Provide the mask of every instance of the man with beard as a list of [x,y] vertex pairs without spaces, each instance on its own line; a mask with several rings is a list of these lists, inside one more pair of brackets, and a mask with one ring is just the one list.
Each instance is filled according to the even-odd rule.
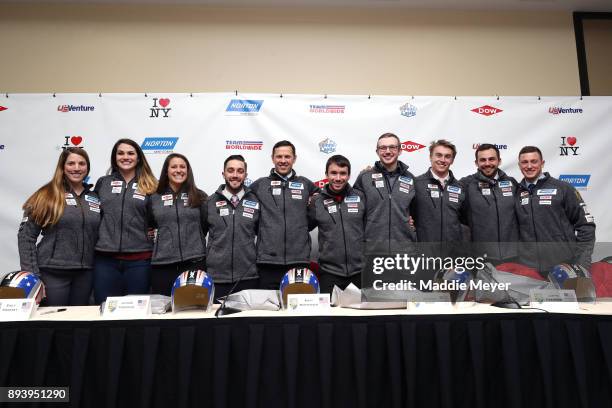
[[589,270],[595,238],[595,228],[594,218],[589,212],[579,192],[573,186],[550,176],[549,172],[543,172],[544,162],[540,148],[533,146],[524,146],[519,153],[519,167],[524,177],[519,186],[517,205],[517,215],[520,227],[521,247],[521,258],[524,263],[539,270],[545,277],[553,266],[562,263],[579,264]]
[[274,167],[270,172],[269,176],[258,179],[251,186],[252,191],[256,194],[261,205],[261,215],[258,234],[257,247],[257,261],[260,279],[260,289],[278,289],[282,278],[289,269],[296,267],[305,267],[309,266],[311,245],[307,217],[307,205],[312,196],[318,192],[318,188],[306,177],[298,176],[292,168],[297,158],[295,148],[291,142],[284,140],[275,144],[272,151],[272,160]]
[[501,163],[499,149],[495,145],[486,143],[479,146],[475,153],[475,163],[478,169],[476,173],[461,179],[460,183],[466,194],[464,210],[464,220],[470,228],[472,242],[474,242],[475,256],[482,256],[486,254],[487,260],[495,264],[515,261],[517,256],[517,242],[519,237],[518,224],[515,211],[515,200],[517,188],[517,181],[498,168]]
[[213,279],[215,284],[215,294],[217,298],[227,295],[235,283],[239,282],[234,290],[235,292],[245,289],[258,288],[258,275],[256,265],[256,254],[255,239],[257,232],[260,215],[260,204],[254,192],[243,184],[247,176],[247,163],[242,155],[232,155],[225,160],[222,175],[225,181],[209,199],[203,207],[204,232],[208,231],[207,260],[207,271]]
[[335,285],[344,290],[351,282],[357,287],[361,287],[361,271],[363,267],[363,238],[365,218],[365,201],[361,192],[353,189],[348,182],[350,176],[351,166],[349,160],[341,155],[334,155],[327,160],[326,167],[326,176],[329,182],[311,202],[308,208],[308,213],[310,228],[318,227],[319,258],[320,272],[320,287],[322,293],[331,293]]

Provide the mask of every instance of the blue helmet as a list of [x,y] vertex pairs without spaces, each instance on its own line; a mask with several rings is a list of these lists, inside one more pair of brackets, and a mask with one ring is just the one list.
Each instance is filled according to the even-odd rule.
[[44,286],[42,280],[36,275],[30,272],[12,272],[5,275],[0,283],[0,298],[33,298],[38,305],[45,295]]
[[320,293],[319,281],[314,273],[309,268],[292,268],[282,278],[280,285],[281,298],[284,306],[287,304],[287,294],[305,294]]
[[177,309],[205,307],[207,311],[212,306],[214,297],[214,283],[211,277],[203,270],[189,270],[182,273],[176,278],[172,288],[172,307],[174,312]]

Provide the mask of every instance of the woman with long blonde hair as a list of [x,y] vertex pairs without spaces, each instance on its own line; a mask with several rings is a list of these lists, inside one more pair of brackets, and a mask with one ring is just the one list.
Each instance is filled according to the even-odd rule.
[[156,191],[157,182],[140,146],[132,139],[120,139],[112,147],[110,173],[97,181],[95,190],[101,199],[102,215],[94,269],[94,295],[96,303],[101,303],[109,296],[121,296],[129,294],[149,294],[150,278],[150,266],[153,244],[148,224],[149,217],[148,206],[150,195]]
[[[47,306],[72,305],[87,305],[92,287],[94,249],[97,239],[100,220],[100,209],[98,197],[84,181],[90,170],[90,160],[84,149],[70,146],[61,152],[52,180],[37,190],[23,205],[24,215],[18,234],[18,242],[21,270],[40,274],[46,288]],[[37,246],[36,241],[42,233],[42,239]]]

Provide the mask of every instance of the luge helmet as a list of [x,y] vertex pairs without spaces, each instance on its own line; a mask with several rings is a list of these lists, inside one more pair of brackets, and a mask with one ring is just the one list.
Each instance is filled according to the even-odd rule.
[[0,298],[31,298],[35,299],[36,303],[40,305],[40,302],[45,296],[44,286],[42,280],[36,275],[34,273],[21,271],[22,272],[11,272],[3,277],[0,283]]
[[280,285],[280,289],[283,306],[286,307],[287,303],[287,294],[307,294],[320,293],[319,281],[313,272],[307,268],[291,268],[282,278]]
[[175,280],[172,290],[172,306],[173,310],[189,308],[205,308],[207,311],[212,306],[214,297],[214,283],[211,277],[203,270],[189,270],[180,274]]

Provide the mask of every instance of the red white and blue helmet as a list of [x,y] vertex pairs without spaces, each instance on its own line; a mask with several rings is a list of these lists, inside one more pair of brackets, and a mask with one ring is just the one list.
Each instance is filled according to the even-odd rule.
[[173,309],[178,308],[204,307],[208,310],[212,306],[214,297],[214,283],[211,277],[203,270],[189,270],[182,273],[176,278],[172,288],[172,303]]
[[38,305],[45,296],[44,286],[42,280],[36,275],[34,273],[21,271],[22,272],[11,272],[4,276],[0,284],[0,298],[19,298],[34,299]]
[[305,294],[320,293],[320,289],[319,282],[315,274],[309,268],[291,268],[282,278],[280,285],[280,289],[283,305],[287,305],[287,294]]
[[590,274],[585,268],[580,265],[574,264],[575,265],[565,264],[560,264],[553,267],[548,277],[557,288],[562,288],[565,281],[572,278],[583,277],[590,278]]

